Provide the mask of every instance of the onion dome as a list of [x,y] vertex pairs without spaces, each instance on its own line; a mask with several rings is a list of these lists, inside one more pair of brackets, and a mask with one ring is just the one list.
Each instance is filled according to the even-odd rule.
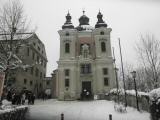
[[75,28],[79,31],[86,30],[90,30],[88,31],[93,30],[93,29],[94,28],[89,25],[89,19],[85,14],[84,15],[85,11],[83,11],[83,15],[79,18],[79,26]]
[[74,27],[72,23],[71,22],[71,17],[69,11],[66,17],[66,21],[62,27],[62,29],[67,29],[65,28],[71,29],[75,28]]
[[89,25],[89,19],[85,14],[84,15],[85,11],[83,11],[83,15],[79,18],[79,25]]
[[103,27],[107,27],[107,25],[103,20],[102,18],[103,16],[99,10],[99,12],[97,16],[98,20],[95,26],[95,28]]

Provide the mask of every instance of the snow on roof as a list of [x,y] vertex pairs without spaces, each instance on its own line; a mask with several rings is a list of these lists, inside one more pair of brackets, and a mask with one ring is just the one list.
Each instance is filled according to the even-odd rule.
[[155,100],[160,99],[160,88],[156,88],[158,89],[153,89],[153,90],[149,92],[149,96],[151,100]]
[[80,26],[84,29],[82,30],[91,31],[94,29],[92,26],[88,25],[82,25]]
[[[14,40],[18,40],[27,39],[31,37],[34,33],[17,33],[19,34],[15,34],[13,38]],[[9,34],[1,34],[0,36],[0,40],[10,40],[11,39],[11,35]]]

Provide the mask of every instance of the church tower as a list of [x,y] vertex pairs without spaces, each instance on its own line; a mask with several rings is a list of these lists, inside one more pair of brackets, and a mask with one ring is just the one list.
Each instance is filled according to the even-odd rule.
[[88,99],[92,99],[94,95],[101,95],[106,93],[115,86],[115,77],[113,64],[113,60],[111,52],[111,48],[110,37],[111,28],[107,28],[107,24],[104,22],[102,18],[103,16],[99,10],[99,12],[97,16],[98,21],[97,22],[95,26],[95,27],[90,26],[89,23],[89,18],[85,15],[85,11],[83,11],[83,15],[79,18],[79,25],[76,27],[74,27],[71,21],[71,17],[69,12],[66,17],[66,21],[62,27],[62,30],[59,30],[58,32],[60,36],[60,57],[58,62],[57,87],[58,99],[61,100],[65,100]]

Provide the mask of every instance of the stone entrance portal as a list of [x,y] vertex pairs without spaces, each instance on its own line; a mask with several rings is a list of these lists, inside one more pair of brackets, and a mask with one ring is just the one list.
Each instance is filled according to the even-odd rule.
[[91,85],[91,81],[84,81],[82,82],[82,86],[81,99],[84,100],[88,100],[92,99],[92,94]]

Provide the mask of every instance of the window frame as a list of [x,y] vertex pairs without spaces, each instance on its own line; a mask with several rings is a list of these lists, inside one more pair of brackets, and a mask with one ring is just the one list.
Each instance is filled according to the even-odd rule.
[[65,87],[69,87],[70,85],[70,79],[69,78],[65,78]]
[[104,77],[103,81],[104,79],[104,86],[109,86],[109,78],[108,77]]
[[70,70],[69,69],[65,69],[65,76],[67,76],[67,78],[70,74]]
[[27,82],[27,80],[28,79],[24,78],[23,82],[26,86]]
[[103,40],[103,42],[101,42],[101,52],[106,52],[106,44]]
[[108,68],[103,68],[103,75],[108,75]]
[[65,53],[70,53],[70,43],[66,42],[68,43],[65,43]]

